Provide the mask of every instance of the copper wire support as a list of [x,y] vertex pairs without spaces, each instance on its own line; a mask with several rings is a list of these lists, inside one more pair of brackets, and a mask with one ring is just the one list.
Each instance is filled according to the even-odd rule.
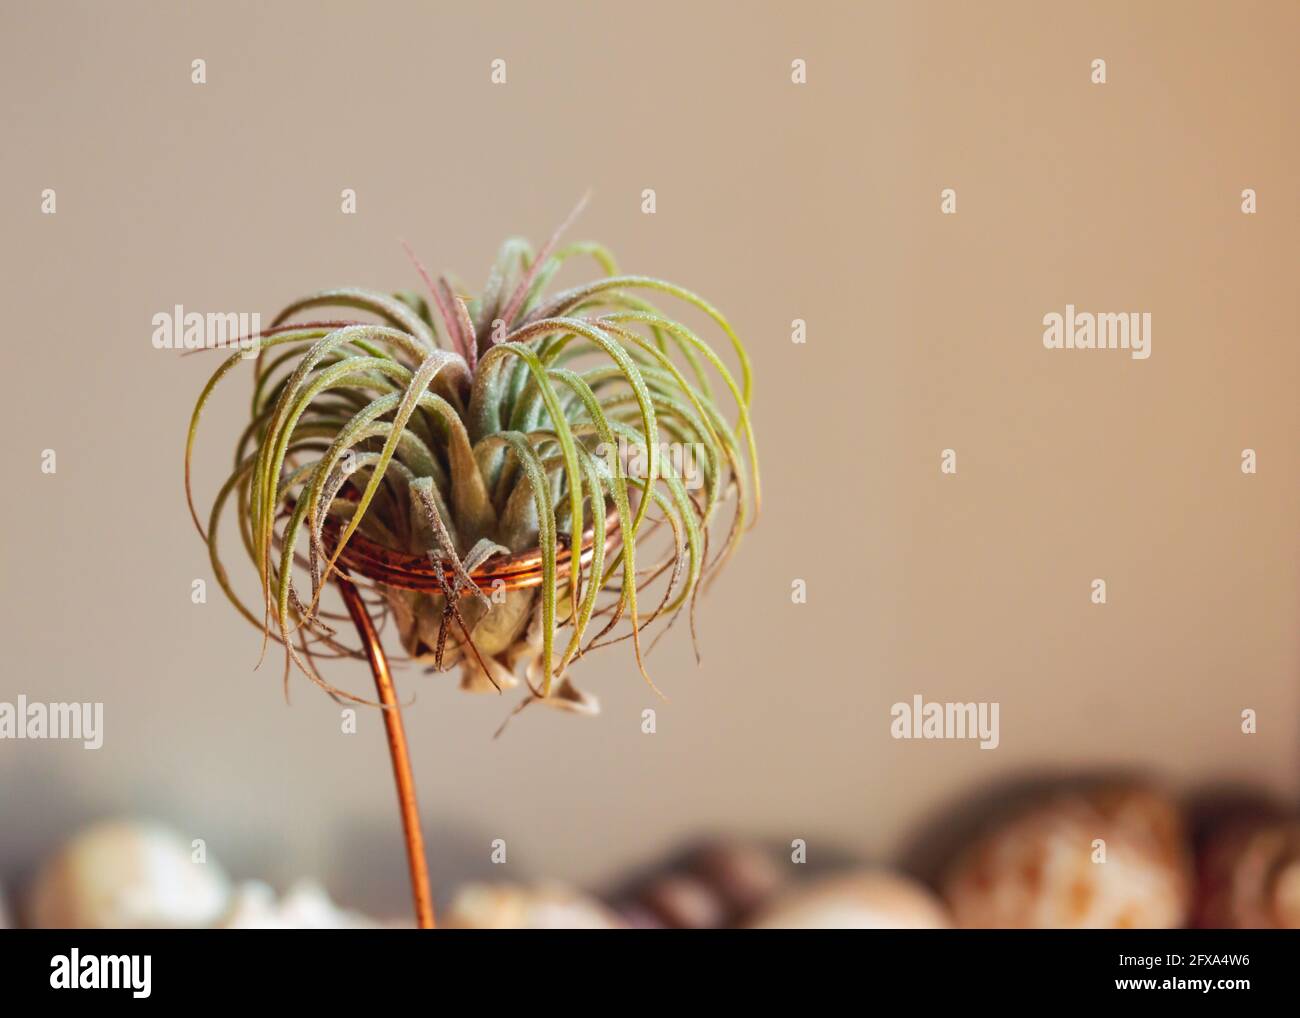
[[387,659],[372,620],[358,590],[349,578],[340,573],[337,582],[345,604],[365,648],[374,678],[379,700],[384,707],[383,715],[397,790],[399,807],[404,830],[417,924],[422,930],[435,928],[434,908],[417,803],[416,791],[398,698]]
[[[352,572],[391,587],[430,593],[440,593],[450,576],[441,565],[434,564],[428,556],[393,551],[355,532],[339,557],[339,562]],[[471,577],[481,590],[491,591],[499,580],[506,591],[535,587],[543,584],[542,554],[537,548],[529,551],[490,560],[472,573]],[[580,565],[586,566],[593,560],[596,528],[587,528],[579,554]],[[618,533],[618,515],[612,511],[604,519],[605,549],[609,552]],[[572,548],[565,546],[556,551],[556,574],[562,574],[568,569],[572,556]],[[332,548],[337,540],[339,524],[331,519],[324,527],[325,542]],[[474,592],[466,590],[462,596],[469,597]]]
[[[392,588],[442,593],[451,579],[443,567],[424,556],[395,552],[355,532],[339,557],[336,583],[368,656],[383,712],[404,831],[418,928],[435,928],[434,909],[407,743],[394,682],[378,634],[361,595],[345,569]],[[481,590],[492,589],[499,580],[506,590],[526,589],[543,583],[542,554],[536,549],[487,562],[470,576]],[[595,527],[584,532],[582,546],[578,549],[580,566],[592,562],[597,535]],[[610,512],[602,523],[607,551],[618,533],[618,514]],[[557,549],[556,560],[557,573],[569,568],[573,553],[572,547]],[[338,524],[332,520],[324,526],[327,545],[334,548],[338,535]],[[473,596],[467,589],[461,596]]]

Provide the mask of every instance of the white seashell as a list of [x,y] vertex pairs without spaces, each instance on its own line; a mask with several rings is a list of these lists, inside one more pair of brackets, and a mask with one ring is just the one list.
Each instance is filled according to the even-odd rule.
[[230,894],[228,878],[214,861],[196,862],[190,843],[175,831],[155,822],[118,820],[97,825],[73,837],[39,872],[28,899],[28,919],[36,928],[176,928],[209,926],[226,910]]
[[282,899],[277,901],[274,889],[259,881],[248,881],[239,885],[234,894],[232,908],[219,924],[221,928],[234,929],[360,929],[377,928],[380,924],[362,914],[339,908],[321,886],[311,881],[301,881],[292,886]]
[[461,887],[455,896],[444,920],[446,927],[466,929],[615,929],[624,925],[616,915],[596,900],[563,885],[552,883],[536,885],[470,883]]
[[750,928],[773,929],[931,929],[948,928],[951,923],[944,907],[937,897],[923,885],[903,875],[883,870],[870,870],[820,880],[787,891],[766,907],[748,924]]

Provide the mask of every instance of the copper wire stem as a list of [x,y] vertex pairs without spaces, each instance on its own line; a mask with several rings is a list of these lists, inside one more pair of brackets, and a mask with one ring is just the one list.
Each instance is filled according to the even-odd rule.
[[387,659],[367,608],[357,589],[348,577],[340,573],[337,582],[345,604],[365,648],[374,678],[379,700],[384,707],[383,713],[405,838],[417,923],[422,930],[435,928],[434,909],[418,809],[414,780],[399,702]]
[[[428,557],[396,552],[355,533],[339,557],[336,582],[369,659],[383,713],[405,838],[418,928],[435,928],[434,909],[419,817],[413,774],[398,700],[389,665],[366,605],[345,569],[391,587],[410,590],[443,592],[452,578],[442,564],[432,562]],[[471,577],[480,589],[490,589],[499,580],[507,590],[524,589],[543,583],[542,554],[536,549],[484,564]],[[578,552],[581,565],[591,563],[597,534],[595,527],[586,531]],[[603,522],[603,537],[608,550],[617,532],[618,515],[611,512]],[[556,551],[557,572],[568,567],[574,550],[566,546]],[[331,522],[325,528],[327,543],[333,548],[338,537],[338,524]]]

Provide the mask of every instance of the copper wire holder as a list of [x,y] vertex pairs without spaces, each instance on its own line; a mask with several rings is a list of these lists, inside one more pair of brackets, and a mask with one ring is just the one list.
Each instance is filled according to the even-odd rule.
[[[406,590],[441,594],[452,585],[453,573],[424,555],[393,551],[355,531],[337,560],[350,571],[385,585]],[[492,591],[500,580],[508,591],[540,586],[544,580],[542,553],[539,548],[489,560],[470,574],[479,590]],[[583,567],[589,565],[594,556],[595,528],[584,531],[579,563]],[[605,518],[605,547],[608,552],[618,531],[618,517],[616,511]],[[556,575],[569,567],[573,548],[563,543],[556,551]],[[333,547],[337,539],[339,524],[331,520],[325,527],[326,542]],[[474,591],[462,591],[462,597],[473,596]]]
[[[339,556],[336,583],[368,658],[383,714],[404,832],[417,926],[422,929],[435,928],[435,914],[413,774],[398,697],[390,666],[372,618],[352,575],[358,575],[387,586],[414,591],[444,593],[452,588],[453,575],[428,557],[393,551],[354,531]],[[494,590],[500,581],[508,591],[540,586],[544,579],[541,548],[490,560],[470,574],[479,590]],[[595,528],[584,532],[579,568],[589,565],[595,555]],[[606,516],[604,536],[606,551],[613,542],[619,525],[616,512]],[[556,573],[570,566],[573,548],[566,546],[556,549]],[[328,547],[336,547],[339,529],[333,521],[327,523],[324,536]],[[473,596],[474,591],[465,590],[461,596]]]

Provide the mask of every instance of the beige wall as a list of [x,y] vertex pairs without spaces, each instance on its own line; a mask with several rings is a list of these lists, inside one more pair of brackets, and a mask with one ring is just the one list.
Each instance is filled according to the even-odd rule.
[[[167,308],[273,310],[321,285],[414,286],[397,238],[479,286],[493,250],[509,232],[540,238],[589,185],[595,197],[573,236],[605,240],[628,268],[671,278],[704,292],[732,316],[753,352],[767,500],[762,521],[702,608],[703,668],[677,630],[651,661],[666,692],[654,738],[639,734],[640,710],[656,704],[625,655],[611,650],[581,666],[606,711],[593,722],[536,713],[492,741],[507,704],[457,694],[449,677],[403,676],[417,700],[408,715],[437,877],[484,870],[489,839],[507,837],[513,871],[600,880],[697,830],[736,830],[888,859],[965,799],[999,782],[1077,768],[1151,769],[1187,790],[1236,779],[1296,793],[1298,554],[1295,47],[1300,18],[1295,4],[730,5],[699,3],[640,5],[207,4],[9,5],[0,17],[2,252],[10,381],[3,407],[5,640],[0,699],[103,700],[105,747],[0,742],[0,868],[12,873],[86,818],[129,810],[169,817],[242,873],[321,873],[344,900],[402,903],[404,874],[380,720],[365,714],[357,737],[340,736],[337,706],[298,679],[286,708],[277,664],[253,673],[260,639],[218,598],[193,606],[189,584],[209,570],[184,508],[180,468],[186,420],[210,364],[152,350],[149,318]],[[911,697],[1001,703],[1001,747],[892,741],[889,706]],[[1153,313],[1153,357],[1043,350],[1041,317],[1063,307]],[[215,492],[246,403],[243,381],[214,406],[200,450],[199,492]],[[358,215],[339,214],[340,188],[358,190]],[[1108,579],[1109,604],[1089,604],[1091,578]],[[1259,734],[1238,734],[1242,708],[1259,711]],[[958,189],[958,215],[939,214],[942,187]],[[508,60],[508,85],[487,83],[494,57]],[[944,447],[958,450],[958,476],[938,472]],[[1259,474],[1239,472],[1242,448],[1258,449]],[[808,605],[789,603],[793,577],[808,581]],[[189,83],[191,59],[207,60],[208,85]],[[1089,84],[1093,58],[1108,60],[1108,84]],[[790,84],[793,58],[808,60],[808,85]],[[1244,187],[1258,190],[1259,214],[1239,212]],[[38,212],[45,187],[58,189],[57,215]],[[657,189],[658,214],[640,214],[643,187]],[[43,448],[57,450],[58,474],[38,472]],[[808,344],[789,342],[794,317],[808,320]],[[363,688],[365,669],[344,665],[342,680]]]

